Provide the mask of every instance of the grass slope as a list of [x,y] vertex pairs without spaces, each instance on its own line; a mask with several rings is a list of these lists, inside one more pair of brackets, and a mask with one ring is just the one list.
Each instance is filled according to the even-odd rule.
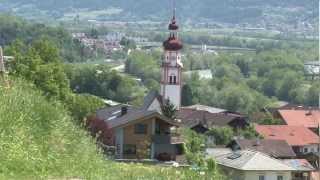
[[0,157],[1,161],[0,166],[0,179],[61,179],[71,177],[77,177],[83,179],[157,179],[203,179],[209,177],[201,176],[193,171],[185,170],[181,170],[134,164],[121,164],[106,160],[97,150],[93,140],[89,137],[85,131],[81,130],[71,122],[72,120],[62,105],[57,102],[52,100],[48,101],[41,93],[29,84],[23,81],[19,80],[14,82],[15,86],[9,89],[2,88],[0,83]]

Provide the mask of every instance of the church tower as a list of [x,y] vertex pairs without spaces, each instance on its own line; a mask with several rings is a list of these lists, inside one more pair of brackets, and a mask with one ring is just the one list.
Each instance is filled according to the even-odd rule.
[[178,33],[179,27],[176,21],[175,10],[174,7],[173,16],[169,25],[168,28],[170,32],[169,36],[167,40],[163,42],[164,51],[164,55],[161,68],[161,84],[160,82],[161,88],[160,93],[165,100],[169,99],[171,103],[175,105],[175,107],[179,110],[181,103],[181,93],[182,79],[182,75],[181,77],[183,65],[181,61],[181,50],[183,46],[182,42],[179,40]]

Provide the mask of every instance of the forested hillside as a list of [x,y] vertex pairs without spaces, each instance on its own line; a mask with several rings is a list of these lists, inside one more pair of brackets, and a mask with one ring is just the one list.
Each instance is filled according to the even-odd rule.
[[[287,20],[294,20],[297,18],[305,19],[312,18],[310,12],[313,8],[315,0],[271,0],[267,1],[261,0],[240,0],[236,1],[232,0],[200,0],[181,0],[177,1],[179,14],[182,17],[197,20],[197,18],[205,18],[217,21],[230,22],[237,22],[258,21],[267,16],[271,16],[276,15]],[[20,9],[27,8],[27,9],[32,7],[37,9],[58,12],[62,12],[71,11],[76,8],[84,8],[94,10],[98,10],[110,8],[112,7],[121,9],[123,11],[116,17],[118,18],[145,19],[146,17],[150,18],[163,19],[168,16],[168,12],[171,6],[171,1],[167,0],[163,1],[147,0],[89,0],[51,0],[45,1],[23,0],[5,0],[3,3],[9,7],[14,7],[16,12]]]

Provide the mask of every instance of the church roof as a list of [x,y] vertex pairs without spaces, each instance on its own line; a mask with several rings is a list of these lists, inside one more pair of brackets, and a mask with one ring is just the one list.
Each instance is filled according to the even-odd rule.
[[160,104],[162,103],[162,96],[157,92],[159,91],[152,90],[154,91],[150,91],[146,97],[145,95],[144,102],[144,103],[142,107],[140,108],[146,110],[147,110],[154,100],[157,99]]

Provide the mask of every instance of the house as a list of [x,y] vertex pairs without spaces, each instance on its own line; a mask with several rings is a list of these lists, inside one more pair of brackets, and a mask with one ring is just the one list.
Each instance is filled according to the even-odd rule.
[[[147,96],[146,96],[144,105],[138,108],[126,105],[120,105],[109,108],[99,109],[96,114],[99,119],[103,119],[109,126],[114,133],[115,138],[116,154],[116,159],[155,159],[165,161],[176,160],[176,156],[182,155],[183,141],[177,132],[179,125],[176,121],[168,118],[162,115],[160,107],[161,102],[158,101],[160,97],[156,92],[152,92]],[[143,151],[151,151],[149,152],[140,153]]]
[[280,140],[284,140],[291,146],[293,150],[298,156],[300,155],[307,154],[312,152],[315,153],[319,152],[319,144],[320,140],[318,136],[310,130],[307,128],[303,126],[298,126],[276,125],[256,125],[255,128],[258,133],[266,139]]
[[250,150],[241,150],[243,151],[238,151],[225,154],[215,155],[217,156],[210,156],[215,159],[217,163],[226,176],[231,180],[291,180],[291,174],[295,169],[281,161],[271,157],[261,152]]
[[303,126],[308,128],[312,130],[313,132],[318,133],[318,127],[320,123],[320,110],[318,109],[281,109],[277,111],[277,113],[276,117],[283,120],[286,125],[293,126]]
[[282,160],[284,163],[294,168],[296,170],[292,172],[292,179],[295,180],[317,180],[312,177],[314,172],[316,172],[316,170],[314,168],[307,160],[303,159],[286,159]]
[[319,136],[318,136],[313,132],[309,129],[303,126],[298,126],[276,125],[256,125],[255,130],[262,136],[266,139],[271,139],[284,140],[291,146],[293,150],[296,154],[298,158],[306,159],[315,167],[320,167],[318,166],[319,158],[319,145],[320,141]]
[[249,124],[246,117],[245,116],[235,112],[231,112],[223,109],[196,104],[196,105],[186,107],[182,107],[178,112],[177,114],[177,118],[181,120],[183,125],[194,130],[199,133],[204,133],[210,129],[212,128],[228,126],[234,128],[235,130],[237,129],[246,127]]
[[249,149],[265,153],[266,154],[277,159],[289,159],[294,158],[297,156],[296,155],[288,143],[284,140],[264,139],[251,140],[243,139],[236,139],[231,142],[227,147],[231,148],[233,151],[244,150]]

